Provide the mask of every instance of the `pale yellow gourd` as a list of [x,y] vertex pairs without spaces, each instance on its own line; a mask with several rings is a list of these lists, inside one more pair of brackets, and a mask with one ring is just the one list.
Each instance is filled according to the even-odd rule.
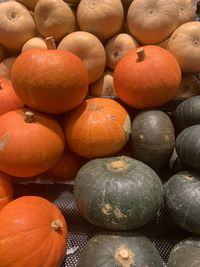
[[167,48],[176,58],[179,63],[180,66],[182,71],[191,73],[200,72],[200,22],[198,21],[194,21],[192,22],[188,22],[183,24],[176,29],[171,36],[168,43]]
[[16,59],[16,57],[8,57],[4,59],[3,59],[0,64],[0,77],[7,78],[5,79],[10,79],[10,75],[12,66]]
[[36,5],[35,7],[34,14],[35,22],[38,30],[43,37],[54,36],[52,37],[56,40],[54,41],[59,41],[67,34],[72,32],[76,30],[76,21],[75,16],[72,10],[69,5],[62,0],[39,0]]
[[25,6],[17,2],[13,1],[9,1],[0,4],[0,43],[4,46],[9,50],[16,51],[21,50],[22,47],[25,42],[29,39],[35,36],[36,27],[35,24],[34,20],[29,11]]
[[160,43],[170,36],[173,31],[175,30],[178,25],[179,17],[179,13],[178,8],[174,0],[134,0],[131,4],[128,10],[127,17],[127,22],[130,33],[142,44],[156,44]]
[[190,0],[175,0],[176,3],[178,7],[179,11],[179,22],[178,24],[180,25],[187,22],[192,21],[194,21],[196,16],[196,5],[192,4],[192,1]]
[[21,51],[23,52],[28,49],[35,48],[40,48],[47,49],[47,46],[44,38],[39,37],[36,37],[29,39],[23,46]]
[[33,10],[34,10],[34,8],[35,6],[38,1],[39,0],[15,0],[15,1],[20,3],[27,7],[28,9]]
[[89,79],[89,83],[92,83],[99,79],[103,72],[106,64],[106,55],[104,47],[100,40],[94,35],[88,32],[82,31],[76,31],[64,37],[58,45],[57,49],[70,51],[71,52],[77,55],[83,61],[87,68],[88,72]]
[[120,33],[108,40],[108,41],[105,46],[106,56],[106,62],[107,66],[111,68],[111,69],[115,69],[115,67],[122,57],[125,55],[131,50],[139,46],[139,45],[136,39],[129,34],[125,33]]
[[78,6],[77,11],[77,19],[80,29],[84,31],[87,31],[97,36],[101,40],[105,40],[111,37],[120,32],[123,24],[124,17],[124,13],[123,6],[121,0],[81,0]]

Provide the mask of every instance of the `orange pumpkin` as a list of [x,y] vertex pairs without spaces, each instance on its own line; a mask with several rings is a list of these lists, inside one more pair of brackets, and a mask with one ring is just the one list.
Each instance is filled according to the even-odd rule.
[[115,91],[119,98],[128,105],[138,109],[143,109],[153,107],[160,107],[172,99],[177,93],[181,80],[181,69],[175,57],[167,50],[158,46],[150,45],[136,48],[126,54],[117,65],[114,71],[113,80]]
[[20,108],[22,108],[24,105],[15,92],[10,81],[4,78],[0,77],[0,115],[1,115],[9,111],[14,110]]
[[111,99],[101,98],[91,98],[82,102],[80,106],[66,115],[64,122],[64,130],[67,142],[70,148],[76,153],[82,156],[87,158],[91,158],[107,156],[112,155],[120,150],[126,143],[128,141],[131,129],[131,124],[129,116],[126,110],[117,102]]
[[36,48],[34,49],[28,49],[18,56],[12,67],[11,74],[11,80],[14,88],[17,94],[25,104],[39,111],[55,114],[56,113],[60,113],[68,111],[78,106],[86,96],[88,89],[88,75],[86,67],[82,61],[74,54],[68,51],[48,49],[49,50]]
[[13,200],[13,191],[14,191],[12,182],[11,177],[2,172],[0,172],[0,210],[8,203]]
[[0,170],[12,176],[27,177],[33,176],[41,173],[52,167],[59,159],[63,155],[65,144],[63,131],[57,121],[52,118],[51,116],[34,111],[34,113],[26,109],[17,109],[19,110],[10,111],[0,116]]
[[68,235],[67,226],[66,222],[60,210],[51,202],[41,197],[35,196],[23,196],[12,201],[3,208],[0,213],[0,229],[1,227],[0,236],[0,258],[1,266],[25,267],[29,266],[40,267],[60,267],[64,259],[64,258]]

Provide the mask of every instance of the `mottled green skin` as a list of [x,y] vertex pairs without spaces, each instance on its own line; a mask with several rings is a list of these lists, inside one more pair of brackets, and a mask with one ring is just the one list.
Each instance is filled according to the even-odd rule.
[[[78,173],[75,179],[74,186],[74,196],[79,210],[84,218],[94,225],[113,230],[125,230],[137,228],[145,224],[151,220],[157,212],[163,200],[163,187],[160,179],[154,171],[150,167],[145,164],[130,157],[122,156],[123,157],[104,158],[91,160],[83,166]],[[127,168],[124,170],[110,170],[107,165],[116,160],[121,160],[127,164]]]
[[[125,235],[114,233],[106,233],[102,234],[100,233],[89,240],[83,249],[81,253],[77,267],[139,267],[162,267],[163,263],[159,255],[157,250],[153,244],[146,237],[136,234],[128,233],[127,236]],[[130,255],[131,255],[127,261],[130,259],[130,264],[126,266],[126,262],[120,264],[116,257],[116,252],[122,247],[128,248]]]
[[143,162],[155,169],[161,168],[163,166],[167,163],[173,151],[175,143],[175,138],[173,125],[170,119],[166,113],[162,111],[158,110],[146,110],[139,113],[134,119],[132,125],[132,154],[134,158]]
[[172,176],[168,181],[165,186],[165,194],[164,198],[168,213],[174,222],[182,228],[193,233],[200,234],[200,174],[196,172],[192,171],[182,171]]
[[199,267],[200,265],[200,238],[189,238],[191,239],[187,239],[180,242],[173,248],[170,254],[167,265],[169,267],[191,267],[189,266],[195,267]]

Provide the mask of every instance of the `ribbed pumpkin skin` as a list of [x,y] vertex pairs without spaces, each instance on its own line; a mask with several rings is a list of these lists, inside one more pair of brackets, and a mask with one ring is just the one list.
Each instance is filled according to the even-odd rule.
[[173,221],[182,228],[193,233],[200,234],[200,223],[199,219],[200,207],[200,177],[199,173],[192,171],[183,171],[179,172],[171,177],[170,178],[165,186],[165,203],[169,214]]
[[0,210],[8,203],[13,199],[13,194],[14,190],[12,182],[11,177],[2,172],[0,172]]
[[161,181],[155,172],[145,164],[127,156],[123,156],[121,157],[116,157],[95,159],[85,164],[79,171],[75,179],[74,186],[74,196],[78,207],[83,217],[91,223],[104,228],[115,230],[124,230],[133,229],[142,226],[152,219],[158,210],[161,204],[163,195],[163,189]]
[[170,253],[169,258],[167,264],[168,267],[187,267],[192,266],[196,267],[200,266],[200,239],[197,237],[193,237],[181,241],[173,247],[172,251]]
[[116,67],[114,71],[113,80],[114,86],[116,93],[122,101],[131,106],[138,109],[142,109],[154,107],[159,107],[163,105],[172,99],[176,94],[178,90],[181,80],[181,72],[180,67],[176,59],[170,52],[165,49],[158,46],[152,45],[143,46],[145,54],[144,60],[138,61],[137,52],[143,48],[137,48],[133,49],[124,56],[119,62]]
[[175,140],[174,129],[171,121],[167,114],[162,111],[158,110],[147,110],[139,113],[134,119],[132,125],[132,156],[136,159],[141,161],[152,167],[157,169],[165,165],[168,161],[172,153],[175,144]]
[[[123,233],[107,232],[105,233],[101,233],[91,238],[86,244],[81,253],[77,267],[91,267],[107,266],[111,267],[122,266],[139,267],[143,266],[154,267],[162,267],[163,265],[162,261],[154,245],[145,237],[139,234],[135,233]],[[123,253],[127,253],[127,257],[123,258]]]
[[24,121],[26,109],[20,109],[8,112],[0,116],[0,170],[12,176],[27,177],[33,176],[41,173],[47,170],[57,162],[62,155],[65,145],[64,134],[58,122],[48,115],[34,111],[35,118],[33,122],[29,123]]
[[197,171],[200,171],[200,157],[199,153],[200,147],[200,134],[199,136],[200,130],[200,125],[195,125],[188,127],[179,133],[178,137],[177,135],[175,146],[177,154],[181,161],[188,166]]
[[[0,257],[1,267],[5,267],[9,266],[16,267],[25,267],[29,266],[36,267],[60,267],[64,258],[68,234],[67,229],[67,225],[63,216],[59,209],[54,204],[43,198],[35,196],[25,196],[14,200],[6,205],[0,212]],[[51,224],[56,220],[60,220],[62,225],[60,229],[56,231]]]
[[55,114],[58,113],[66,112],[78,106],[86,96],[88,88],[88,75],[86,67],[78,57],[70,52],[59,50],[50,50],[35,48],[31,49],[28,49],[18,56],[13,65],[11,71],[11,80],[16,93],[25,104],[39,111]]

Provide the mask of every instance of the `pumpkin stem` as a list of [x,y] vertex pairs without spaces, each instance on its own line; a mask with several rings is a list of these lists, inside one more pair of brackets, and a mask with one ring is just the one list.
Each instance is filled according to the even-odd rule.
[[61,231],[62,227],[63,229],[63,224],[61,220],[59,219],[54,220],[51,224],[51,227],[56,231]]
[[114,160],[116,161],[112,161],[112,162],[108,164],[108,168],[113,170],[116,171],[114,170],[118,171],[123,170],[127,168],[127,164],[122,160]]
[[137,55],[137,62],[140,62],[144,60],[145,56],[145,51],[143,47],[141,48],[136,51]]
[[125,249],[120,249],[118,252],[118,254],[121,258],[126,259],[130,258],[129,257],[129,252]]
[[31,111],[26,111],[25,113],[25,117],[24,121],[28,123],[32,123],[34,120],[34,113]]
[[127,248],[128,247],[123,246],[119,248],[118,248],[115,253],[115,258],[121,265],[119,266],[127,267],[131,266],[135,266],[135,256],[132,251]]
[[54,38],[51,36],[46,38],[45,37],[45,42],[48,50],[56,50],[56,46]]

